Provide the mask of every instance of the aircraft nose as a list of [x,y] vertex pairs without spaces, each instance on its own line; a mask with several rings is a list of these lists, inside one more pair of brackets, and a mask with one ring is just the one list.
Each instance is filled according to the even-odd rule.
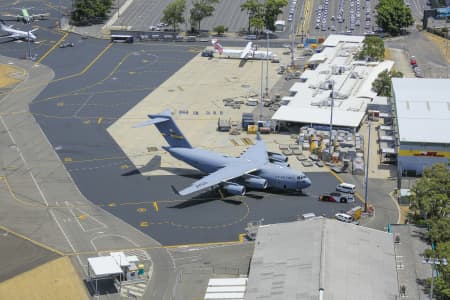
[[305,189],[306,188],[308,187],[311,186],[312,182],[311,181],[307,176],[303,181]]

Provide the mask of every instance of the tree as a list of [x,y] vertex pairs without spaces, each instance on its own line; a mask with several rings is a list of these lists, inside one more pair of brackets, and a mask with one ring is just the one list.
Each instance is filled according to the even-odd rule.
[[382,96],[389,97],[392,95],[392,80],[393,76],[398,78],[403,77],[403,73],[399,72],[400,71],[393,70],[389,71],[386,69],[377,76],[379,77],[373,81],[372,86],[372,90],[376,92],[378,96]]
[[383,40],[380,37],[376,36],[367,36],[364,40],[362,50],[358,53],[357,58],[358,59],[364,59],[369,58],[369,60],[374,61],[382,61],[384,57],[384,50],[385,52],[384,44]]
[[[425,169],[422,178],[415,183],[412,189],[412,204],[411,208],[416,216],[418,211],[420,216],[426,219],[425,221],[431,228],[428,233],[430,240],[436,245],[435,250],[427,249],[424,254],[425,257],[450,259],[450,218],[448,218],[449,209],[450,185],[450,171],[447,164],[436,164],[429,168]],[[440,276],[435,278],[433,291],[437,299],[450,299],[450,265],[445,266],[441,264],[439,265],[434,265],[436,272],[439,272]],[[429,277],[426,282],[429,290],[431,279]]]
[[72,21],[78,24],[82,24],[97,23],[104,20],[106,18],[108,10],[109,10],[112,4],[112,0],[77,0],[74,4],[74,8],[71,15]]
[[[437,299],[450,299],[450,265],[445,266],[442,264],[438,265],[435,265],[435,273],[439,272],[439,276],[435,276],[434,287],[433,292]],[[445,242],[441,242],[437,243],[435,251],[429,249],[425,250],[424,256],[431,258],[450,258],[450,242],[449,240]],[[427,288],[430,288],[431,279],[429,277],[426,282]],[[440,228],[447,231],[450,227],[449,228],[448,223],[445,228]]]
[[218,33],[216,34],[219,35],[219,36],[228,31],[228,27],[226,27],[223,25],[219,25],[213,28],[213,30]]
[[[419,179],[413,187],[411,199],[415,206],[420,212],[420,213],[428,218],[441,218],[446,217],[449,212],[450,182],[450,171],[445,164],[437,164],[429,168],[425,169],[421,179]],[[444,226],[448,232],[450,229],[450,222],[445,219],[434,225],[439,227]],[[448,237],[450,238],[450,233],[448,233]],[[442,224],[443,221],[447,224]]]
[[261,32],[264,28],[265,23],[262,15],[255,15],[251,20],[251,26],[254,27],[257,32]]
[[405,4],[403,0],[381,0],[376,7],[377,12],[377,16],[376,21],[377,25],[385,31],[395,36],[400,34],[402,28],[408,27],[414,23],[414,19],[412,15],[409,7]]
[[176,0],[173,2],[168,4],[164,10],[163,13],[162,21],[170,25],[168,26],[173,26],[173,31],[176,31],[177,27],[178,24],[181,23],[185,22],[184,15],[185,10],[186,2],[185,0]]
[[213,5],[218,3],[221,0],[197,0],[193,2],[193,6],[190,11],[190,17],[191,25],[196,24],[198,25],[197,29],[200,33],[200,29],[201,21],[205,18],[213,15],[215,8]]
[[248,30],[249,34],[251,32],[252,20],[255,16],[256,17],[261,10],[263,4],[258,2],[255,0],[246,0],[246,2],[242,3],[240,7],[241,7],[241,11],[247,10],[248,18]]
[[275,29],[275,22],[277,18],[277,16],[283,12],[282,9],[284,7],[288,4],[288,0],[267,0],[264,5],[264,18],[266,30],[267,29],[274,31]]

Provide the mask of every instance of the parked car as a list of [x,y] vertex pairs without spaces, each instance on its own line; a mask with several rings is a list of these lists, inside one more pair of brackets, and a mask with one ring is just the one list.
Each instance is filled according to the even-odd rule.
[[60,48],[74,47],[74,43],[72,42],[64,42],[60,44],[59,47]]
[[319,196],[319,200],[322,201],[332,202],[343,203],[352,202],[355,200],[354,199],[353,195],[349,194],[342,193],[338,192],[334,192],[330,193],[322,194]]

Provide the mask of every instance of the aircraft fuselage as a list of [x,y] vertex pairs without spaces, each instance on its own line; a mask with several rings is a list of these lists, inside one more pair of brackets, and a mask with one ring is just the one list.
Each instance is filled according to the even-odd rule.
[[[268,184],[268,188],[285,190],[286,191],[299,191],[310,186],[312,181],[302,172],[298,171],[286,166],[283,166],[268,162],[263,167],[256,171],[250,174],[256,176],[266,179]],[[207,174],[214,172],[237,160],[237,158],[206,150],[197,148],[164,147],[173,157],[178,159]]]

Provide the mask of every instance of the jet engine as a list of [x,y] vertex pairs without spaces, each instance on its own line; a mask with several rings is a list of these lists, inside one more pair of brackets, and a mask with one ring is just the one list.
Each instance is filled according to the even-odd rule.
[[266,189],[268,185],[268,183],[266,179],[254,176],[253,176],[245,179],[245,183],[247,187],[254,189]]
[[268,151],[269,160],[272,162],[286,162],[288,161],[288,157],[284,155],[279,153],[269,152]]
[[290,167],[290,164],[286,162],[274,161],[271,162],[274,164],[279,165],[285,167]]
[[245,186],[233,183],[226,183],[222,185],[222,188],[228,193],[234,195],[245,195],[246,191],[246,190]]

